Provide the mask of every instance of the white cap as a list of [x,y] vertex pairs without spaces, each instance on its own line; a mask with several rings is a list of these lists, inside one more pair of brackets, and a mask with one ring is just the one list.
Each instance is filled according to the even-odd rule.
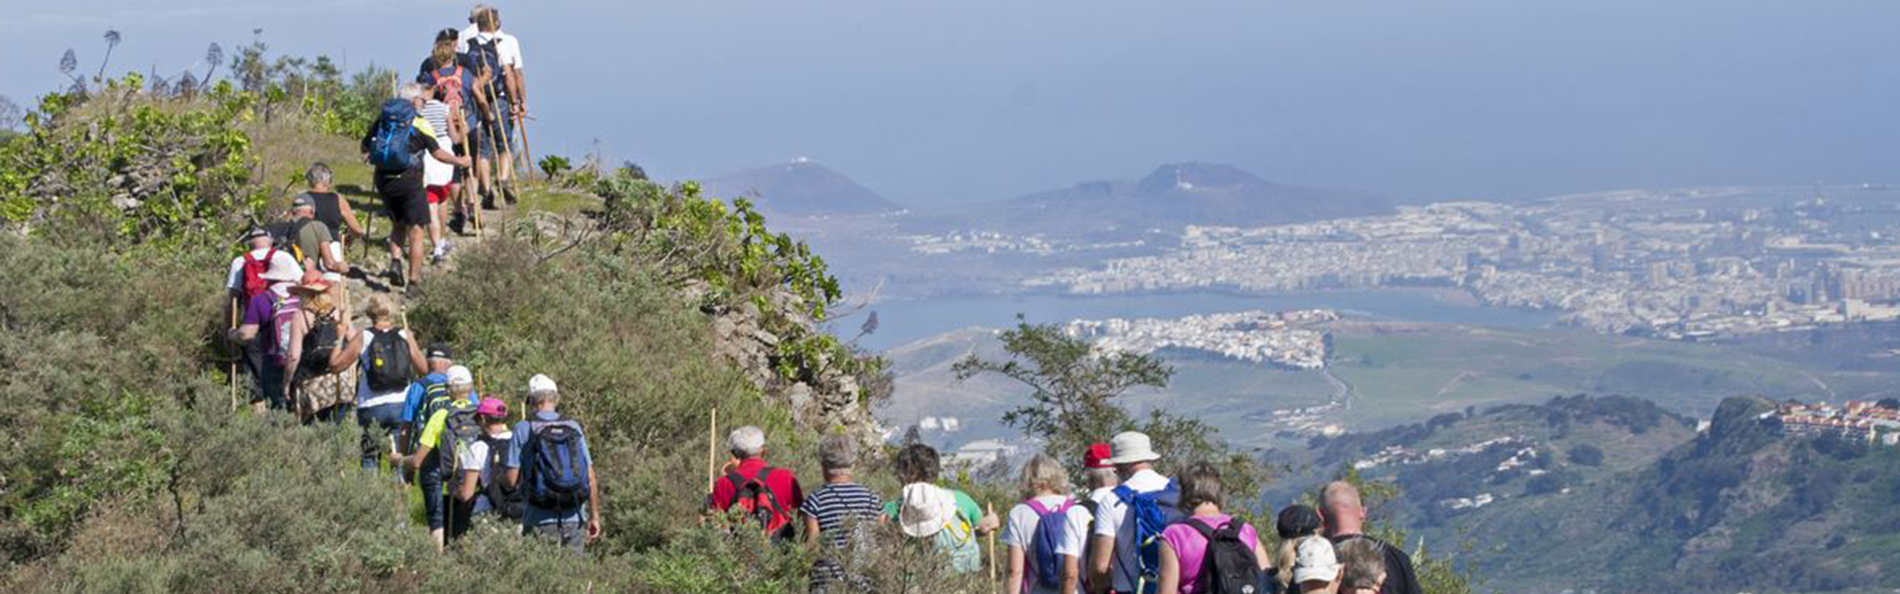
[[931,536],[944,529],[957,512],[954,495],[946,489],[927,483],[914,483],[903,488],[898,521],[903,533],[916,539]]
[[473,384],[473,379],[472,374],[469,369],[461,365],[456,365],[449,368],[446,373],[448,383],[452,385],[464,385]]
[[1304,538],[1296,547],[1296,560],[1293,572],[1293,582],[1300,583],[1315,581],[1331,582],[1339,578],[1341,566],[1337,560],[1333,544],[1322,536],[1310,536]]
[[543,374],[536,374],[530,378],[528,385],[528,391],[530,394],[542,392],[559,392],[555,381]]

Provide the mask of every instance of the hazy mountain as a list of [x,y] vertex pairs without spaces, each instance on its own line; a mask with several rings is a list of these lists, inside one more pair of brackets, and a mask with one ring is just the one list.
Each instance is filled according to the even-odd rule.
[[711,195],[723,198],[753,197],[763,211],[791,215],[873,214],[895,211],[902,209],[874,191],[823,165],[801,159],[796,161],[735,172],[705,180],[701,183]]
[[1388,201],[1368,194],[1276,184],[1233,166],[1209,163],[1191,162],[1164,165],[1137,181],[1092,181],[1017,198],[1010,205],[1015,208],[1087,217],[1106,217],[1114,220],[1151,225],[1195,224],[1248,226],[1300,222],[1386,213],[1394,210]]

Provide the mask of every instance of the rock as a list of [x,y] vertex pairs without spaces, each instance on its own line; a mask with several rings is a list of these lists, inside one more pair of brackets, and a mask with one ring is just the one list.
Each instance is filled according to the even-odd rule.
[[760,343],[769,347],[777,347],[780,343],[780,339],[777,335],[762,329],[752,331],[751,337]]
[[785,397],[790,404],[794,413],[801,413],[809,407],[813,399],[813,392],[810,386],[801,382],[792,385],[785,393]]

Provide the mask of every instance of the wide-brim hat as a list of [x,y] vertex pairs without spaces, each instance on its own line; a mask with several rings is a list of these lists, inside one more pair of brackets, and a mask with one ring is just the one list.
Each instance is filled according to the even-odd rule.
[[1104,462],[1115,465],[1149,462],[1160,459],[1159,455],[1154,452],[1150,438],[1145,434],[1133,431],[1129,431],[1114,436],[1111,440],[1111,449],[1113,456]]
[[290,254],[280,251],[270,257],[267,269],[258,275],[260,279],[276,283],[298,282],[305,276],[302,268]]
[[322,293],[330,288],[333,283],[321,271],[311,270],[305,273],[296,286],[291,287],[291,292],[303,295],[313,295]]
[[944,529],[956,512],[955,496],[948,490],[929,483],[914,483],[904,487],[898,517],[900,528],[909,537],[920,538],[931,536]]

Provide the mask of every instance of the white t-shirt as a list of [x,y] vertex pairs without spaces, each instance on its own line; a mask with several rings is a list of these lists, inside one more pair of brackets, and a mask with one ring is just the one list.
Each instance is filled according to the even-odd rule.
[[[409,385],[388,392],[379,394],[373,393],[369,386],[368,379],[369,373],[358,373],[360,379],[357,394],[359,395],[358,408],[366,408],[390,404],[401,404],[405,402]],[[371,346],[376,336],[367,327],[362,334],[363,353],[362,358],[366,361],[369,356]],[[413,344],[413,338],[406,329],[399,329],[398,333]]]
[[[1026,503],[1019,503],[1010,509],[1000,540],[1006,546],[1016,547],[1024,550],[1026,566],[1035,564],[1031,547],[1041,518],[1037,512]],[[1078,501],[1065,513],[1066,525],[1063,539],[1057,544],[1055,552],[1059,555],[1073,556],[1080,560],[1083,554],[1085,537],[1091,517],[1087,509]],[[1029,584],[1031,594],[1062,594],[1058,588],[1043,588],[1030,570],[1026,569],[1024,578]],[[1063,496],[1038,496],[1035,500],[1046,509],[1053,510],[1059,508],[1068,497]]]
[[469,40],[479,38],[485,41],[491,36],[500,40],[496,47],[499,60],[503,66],[512,66],[518,69],[524,69],[518,39],[514,36],[503,31],[485,34],[480,32],[476,25],[472,24],[462,30],[458,36],[455,51],[462,54],[469,53]]
[[[1098,517],[1094,532],[1095,536],[1115,537],[1123,520],[1125,507],[1112,490],[1099,491],[1091,497],[1098,503]],[[1137,493],[1145,493],[1164,489],[1169,484],[1169,479],[1150,469],[1145,469],[1138,472],[1122,483]]]
[[[445,150],[450,150],[454,141],[447,126],[447,121],[450,109],[446,103],[430,98],[418,113],[429,125],[431,134]],[[455,166],[436,159],[432,153],[425,152],[423,156],[424,162],[424,186],[444,186],[452,182]]]
[[[246,256],[240,256],[233,259],[229,269],[226,288],[236,290],[242,289],[243,281],[243,272]],[[296,261],[295,257],[285,250],[278,250],[276,255],[271,258],[273,266],[295,267],[301,270],[301,265]],[[258,250],[252,250],[248,255],[254,258],[262,258],[269,252],[270,248]]]
[[[459,452],[459,466],[462,471],[482,471],[486,465],[489,454],[489,446],[487,442],[477,439],[467,443],[465,448]],[[513,439],[513,431],[505,430],[492,437],[504,441]]]

